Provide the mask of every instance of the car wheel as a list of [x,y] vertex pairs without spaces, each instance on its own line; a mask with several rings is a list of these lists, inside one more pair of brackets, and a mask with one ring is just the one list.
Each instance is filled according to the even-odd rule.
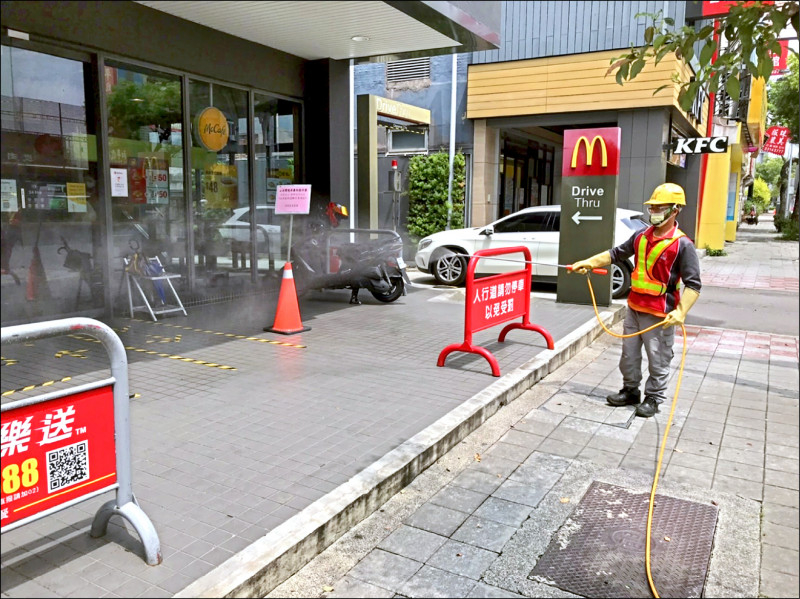
[[631,274],[629,268],[623,264],[613,263],[611,266],[612,290],[612,295],[613,299],[619,299],[623,297],[629,292],[631,284]]
[[431,269],[432,274],[437,282],[442,285],[455,286],[461,285],[465,281],[467,268],[467,262],[465,258],[452,253],[447,253],[435,261]]

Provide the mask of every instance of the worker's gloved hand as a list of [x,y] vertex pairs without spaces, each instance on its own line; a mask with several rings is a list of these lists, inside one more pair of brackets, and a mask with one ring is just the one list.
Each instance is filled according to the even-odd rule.
[[699,293],[691,288],[686,288],[683,293],[680,301],[677,307],[666,315],[663,326],[665,328],[671,326],[678,326],[684,324],[687,313],[699,297]]
[[572,264],[572,268],[569,272],[576,272],[580,274],[586,274],[593,269],[611,265],[611,259],[610,252],[606,251],[595,255],[587,259],[578,261]]

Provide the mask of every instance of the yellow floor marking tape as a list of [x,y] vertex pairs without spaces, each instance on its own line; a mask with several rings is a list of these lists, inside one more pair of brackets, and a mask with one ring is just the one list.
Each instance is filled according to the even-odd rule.
[[49,381],[39,384],[30,385],[25,387],[2,392],[2,397],[6,397],[18,392],[26,392],[39,387],[46,387],[51,386],[59,382],[66,382],[70,381],[73,377],[64,377],[57,380],[53,380]]
[[89,356],[82,355],[89,350],[85,349],[81,349],[79,350],[61,350],[55,353],[54,356],[56,358],[61,358],[65,356],[76,357],[74,358],[85,359]]
[[[238,368],[231,366],[218,364],[190,358],[186,358],[166,353],[159,353],[158,351],[139,348],[131,346],[125,346],[125,350],[174,359],[178,359],[185,362],[207,366],[227,370],[235,371]],[[70,337],[85,341],[100,343],[100,341],[89,336],[73,335],[67,335]]]
[[195,359],[167,353],[160,353],[156,351],[137,348],[130,346],[125,346],[125,350],[133,351],[139,353],[145,353],[149,355],[154,355],[161,357],[178,360],[189,363],[207,366],[220,369],[233,371],[238,370],[234,367]]
[[295,344],[286,342],[261,338],[209,330],[180,325],[160,322],[156,322],[141,320],[137,320],[134,322],[140,322],[154,325],[158,325],[197,332],[229,337],[234,338],[287,347],[300,348],[307,348],[306,345]]

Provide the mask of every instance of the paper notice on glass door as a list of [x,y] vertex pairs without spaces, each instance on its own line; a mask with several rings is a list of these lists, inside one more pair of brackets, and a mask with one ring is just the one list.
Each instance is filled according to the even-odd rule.
[[110,169],[111,179],[111,197],[128,197],[128,174],[127,169],[112,168]]
[[66,190],[68,211],[72,213],[84,212],[88,212],[86,190],[86,185],[82,183],[72,183],[68,182],[66,185]]
[[17,212],[19,208],[18,204],[17,187],[16,180],[12,179],[2,179],[0,190],[0,207],[2,212]]

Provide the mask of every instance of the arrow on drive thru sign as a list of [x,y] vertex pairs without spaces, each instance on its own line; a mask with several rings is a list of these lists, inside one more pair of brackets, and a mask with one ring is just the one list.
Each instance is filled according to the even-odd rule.
[[580,221],[587,220],[602,220],[602,216],[580,216],[581,212],[577,212],[573,215],[572,219],[578,226],[580,223]]

